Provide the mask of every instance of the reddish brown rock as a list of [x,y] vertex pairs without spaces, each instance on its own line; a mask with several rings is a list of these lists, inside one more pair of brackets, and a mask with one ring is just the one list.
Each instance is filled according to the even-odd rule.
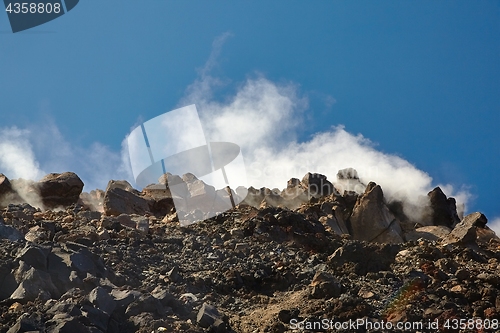
[[108,184],[104,198],[104,213],[107,215],[112,215],[117,216],[121,214],[136,214],[143,215],[150,211],[148,201],[141,197],[139,192],[132,187],[127,181],[117,181],[111,180]]
[[364,194],[358,198],[350,219],[350,226],[352,230],[352,235],[354,239],[384,243],[403,243],[402,232],[399,222],[389,210],[384,201],[383,193],[381,187],[371,181],[367,187]]
[[451,244],[464,245],[476,242],[477,232],[477,228],[485,228],[487,222],[487,218],[483,214],[479,212],[475,212],[466,216],[459,224],[457,224],[450,234],[445,237],[442,242],[445,244]]
[[37,184],[42,201],[45,206],[51,208],[61,206],[68,206],[77,203],[84,186],[84,184],[80,178],[73,172],[67,172],[63,173],[51,173],[42,178]]
[[318,173],[312,173],[308,172],[303,178],[301,182],[302,187],[309,190],[309,194],[313,197],[318,197],[327,196],[333,193],[337,193],[332,183],[328,181],[326,176]]

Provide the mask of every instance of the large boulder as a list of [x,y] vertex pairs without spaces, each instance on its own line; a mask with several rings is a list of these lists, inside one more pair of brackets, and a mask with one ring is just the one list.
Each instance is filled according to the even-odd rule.
[[142,195],[148,202],[149,206],[149,210],[157,217],[161,217],[162,218],[166,215],[170,213],[175,206],[170,190],[166,184],[153,184],[143,188]]
[[7,177],[3,174],[0,174],[0,200],[5,195],[12,192],[13,191],[12,188],[11,184]]
[[446,237],[451,231],[451,229],[445,226],[424,226],[411,231],[405,234],[406,241],[415,241],[419,239],[425,239],[431,241],[438,241]]
[[17,192],[14,185],[4,174],[0,174],[0,208],[6,207],[10,204],[20,203],[26,201],[21,198]]
[[441,225],[446,226],[451,228],[460,222],[457,212],[456,202],[454,198],[447,198],[439,186],[428,193],[428,196],[430,201],[431,213],[430,217],[434,225]]
[[483,214],[479,212],[475,212],[466,216],[462,221],[455,226],[455,228],[441,241],[445,244],[467,245],[468,244],[475,243],[477,235],[477,229],[483,229],[486,227],[487,219]]
[[340,193],[351,192],[353,191],[360,194],[363,193],[366,187],[360,180],[358,174],[356,170],[352,168],[345,168],[347,169],[342,169],[338,171],[337,176],[337,180],[335,185],[337,189]]
[[302,179],[301,184],[304,188],[309,190],[309,194],[313,197],[319,198],[317,197],[327,196],[334,193],[338,194],[334,187],[332,183],[328,181],[326,176],[318,173],[312,173],[308,172]]
[[280,194],[283,199],[282,203],[286,207],[290,209],[295,209],[301,206],[301,205],[309,200],[309,196],[308,192],[301,184],[300,180],[296,178],[291,178],[287,183],[287,188],[283,190]]
[[74,172],[66,172],[64,173],[52,173],[47,175],[40,180],[37,185],[43,203],[46,207],[51,208],[62,206],[68,206],[77,203],[82,192],[84,184],[80,178]]
[[7,239],[11,241],[16,241],[24,239],[24,235],[18,230],[15,228],[11,226],[5,225],[3,219],[0,215],[0,239]]
[[33,301],[38,298],[45,300],[52,298],[57,298],[60,296],[58,291],[51,278],[50,274],[41,270],[36,269],[32,267],[22,275],[22,280],[17,288],[10,297],[11,300],[22,302]]
[[389,210],[384,201],[383,191],[380,186],[370,181],[367,187],[364,194],[358,198],[352,214],[350,218],[350,225],[352,232],[353,239],[383,243],[399,243],[403,242],[402,231],[399,222]]
[[121,214],[133,214],[144,215],[150,210],[148,201],[141,197],[139,192],[132,187],[126,180],[111,180],[108,184],[104,197],[103,207],[105,215],[110,215],[117,216]]

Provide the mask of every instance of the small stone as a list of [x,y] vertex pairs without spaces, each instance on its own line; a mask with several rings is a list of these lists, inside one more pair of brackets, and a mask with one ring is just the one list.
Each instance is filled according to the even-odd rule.
[[247,254],[248,254],[250,249],[250,245],[247,243],[237,243],[235,246],[235,251],[237,252],[241,252]]
[[315,298],[326,298],[324,299],[340,296],[341,292],[341,287],[340,285],[331,274],[324,272],[317,272],[314,277],[311,283],[312,290],[310,295]]
[[362,289],[358,292],[358,296],[363,297],[361,298],[368,299],[374,297],[375,294],[372,292],[368,290]]
[[213,306],[209,304],[205,303],[204,302],[201,308],[198,313],[197,318],[198,325],[204,328],[207,328],[214,324],[217,319],[221,319],[218,310]]
[[23,309],[23,305],[21,303],[17,302],[15,302],[9,307],[8,312],[14,313],[21,312]]
[[179,270],[178,266],[174,266],[171,270],[166,273],[167,278],[171,281],[175,283],[176,282],[178,282],[181,278],[181,276],[179,274]]
[[460,269],[456,271],[455,275],[457,279],[461,281],[468,280],[470,277],[470,272],[464,269]]
[[235,229],[231,229],[230,232],[231,236],[235,238],[244,238],[244,234],[243,230],[238,228],[233,228]]

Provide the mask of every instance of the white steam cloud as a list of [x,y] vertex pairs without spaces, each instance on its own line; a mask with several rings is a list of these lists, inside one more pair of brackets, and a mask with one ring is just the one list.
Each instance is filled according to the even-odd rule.
[[[104,188],[110,179],[128,178],[128,173],[126,169],[126,165],[122,160],[121,154],[113,151],[102,143],[94,142],[88,147],[82,147],[70,144],[63,136],[55,124],[49,121],[45,124],[37,124],[36,126],[20,129],[16,127],[0,128],[0,173],[4,174],[10,179],[22,178],[32,180],[38,180],[48,173],[54,172],[59,173],[70,171],[77,173],[84,182],[86,191],[98,188]],[[43,132],[39,130],[40,126],[44,128]]]
[[[388,200],[397,199],[411,204],[404,207],[419,206],[426,203],[428,192],[434,187],[430,176],[402,158],[376,150],[375,145],[361,134],[354,135],[346,131],[342,125],[332,126],[331,130],[315,134],[309,141],[299,142],[295,136],[304,120],[304,114],[308,107],[307,96],[301,96],[297,85],[292,83],[277,84],[260,75],[248,79],[242,84],[234,95],[221,102],[214,99],[214,90],[220,86],[221,80],[210,75],[210,70],[214,67],[215,55],[219,54],[227,35],[223,35],[214,42],[212,54],[203,69],[199,71],[200,77],[187,88],[185,97],[179,106],[195,103],[197,106],[209,141],[228,141],[238,144],[242,149],[247,171],[248,183],[255,187],[284,188],[291,177],[301,177],[308,172],[315,172],[324,174],[334,183],[338,170],[351,167],[356,169],[361,181],[365,184],[372,180],[381,185]],[[456,191],[450,184],[438,184],[448,196],[455,196],[457,203],[465,206],[471,195],[465,190]],[[408,208],[405,212],[416,217]],[[422,212],[413,212],[418,215]]]
[[500,238],[500,217],[497,217],[490,221],[489,221],[488,225]]
[[44,172],[40,170],[40,166],[35,157],[30,139],[30,131],[26,129],[20,129],[16,127],[8,127],[0,130],[0,173],[3,173],[12,178],[36,179],[44,175]]
[[[219,102],[203,98],[203,103],[198,105],[209,141],[227,141],[237,143],[242,148],[247,170],[248,183],[255,187],[284,188],[291,177],[301,177],[308,172],[324,173],[333,183],[338,170],[351,167],[357,170],[361,181],[366,184],[370,181],[374,181],[382,186],[387,199],[397,199],[420,206],[427,193],[433,188],[432,179],[427,173],[418,169],[409,162],[400,157],[378,151],[370,140],[360,134],[354,135],[348,132],[340,125],[332,127],[330,131],[315,134],[309,141],[298,142],[293,135],[301,123],[303,113],[307,107],[307,99],[299,96],[297,87],[292,84],[278,85],[261,76],[248,80],[232,98],[224,102]],[[448,195],[455,196],[459,203],[465,204],[470,194],[464,191],[455,192],[451,185],[442,185],[443,191]],[[190,87],[190,92],[195,92],[193,96],[200,96],[201,89],[207,94],[207,83],[202,80],[195,83],[201,87],[197,92],[194,85]],[[187,101],[196,102],[188,96]]]

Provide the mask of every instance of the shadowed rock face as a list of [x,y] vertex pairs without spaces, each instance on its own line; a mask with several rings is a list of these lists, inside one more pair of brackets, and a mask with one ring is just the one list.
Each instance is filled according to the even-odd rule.
[[431,191],[428,194],[430,200],[431,210],[431,219],[433,225],[442,225],[451,228],[461,221],[457,213],[456,202],[454,198],[447,198],[445,194],[442,191],[440,187],[436,187]]
[[5,175],[1,174],[0,175],[0,197],[2,197],[2,196],[12,192],[12,187],[8,179]]
[[78,202],[79,197],[83,190],[84,184],[80,178],[74,172],[66,172],[61,174],[55,173],[48,174],[39,181],[37,185],[43,204],[47,207],[69,206]]
[[479,212],[475,212],[466,216],[461,222],[457,224],[453,230],[447,236],[443,238],[443,243],[448,244],[461,244],[463,245],[468,244],[475,243],[477,236],[477,229],[485,229],[487,222],[487,218],[483,214]]
[[389,210],[385,204],[382,190],[380,186],[372,182],[368,185],[363,195],[359,197],[350,218],[350,224],[352,231],[352,235],[355,239],[385,243],[398,243],[403,242],[402,231],[399,222]]
[[332,183],[328,181],[326,176],[321,174],[315,173],[307,173],[303,178],[301,182],[302,186],[306,189],[308,189],[311,196],[316,197],[326,196],[336,192],[336,191]]
[[139,192],[134,189],[127,181],[109,181],[104,198],[104,213],[107,215],[112,215],[117,216],[123,213],[128,214],[138,214],[145,215],[149,210],[149,206],[147,201],[139,195]]

